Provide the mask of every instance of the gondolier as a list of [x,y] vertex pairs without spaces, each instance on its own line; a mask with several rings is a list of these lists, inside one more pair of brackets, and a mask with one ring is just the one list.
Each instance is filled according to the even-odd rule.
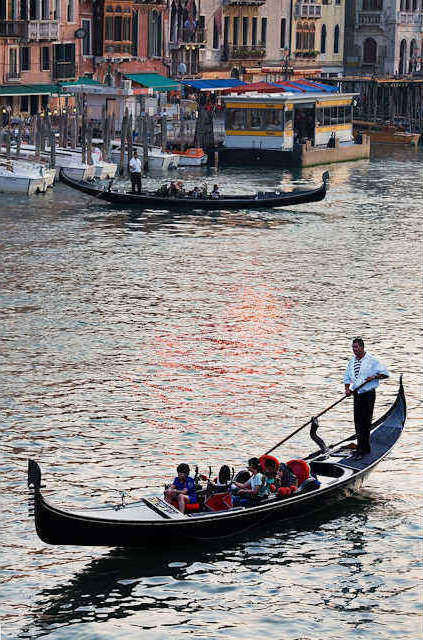
[[141,193],[141,176],[142,168],[140,159],[138,158],[138,154],[136,149],[132,158],[129,164],[130,177],[132,186],[132,193],[135,194],[136,192]]
[[354,402],[354,420],[357,437],[357,448],[354,458],[360,459],[370,453],[370,432],[376,395],[375,390],[379,384],[379,380],[384,379],[389,377],[389,373],[385,366],[365,351],[363,338],[358,337],[353,339],[352,348],[354,355],[349,362],[344,377],[345,393],[348,397],[353,394]]

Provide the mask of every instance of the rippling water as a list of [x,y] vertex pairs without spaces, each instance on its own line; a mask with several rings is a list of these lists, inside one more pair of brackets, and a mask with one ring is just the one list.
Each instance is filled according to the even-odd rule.
[[[259,634],[289,640],[418,638],[421,634],[418,601],[421,470],[421,237],[423,154],[384,148],[367,161],[331,166],[330,192],[323,202],[288,209],[173,215],[158,211],[135,216],[58,185],[45,196],[2,198],[0,221],[2,252],[2,477],[3,531],[2,640],[19,638],[129,640],[144,638],[248,639]],[[279,525],[207,547],[178,548],[173,540],[161,552],[45,546],[36,536],[26,505],[26,461],[29,456],[41,462],[49,499],[64,506],[118,502],[117,490],[131,488],[133,498],[159,493],[179,461],[217,470],[222,462],[241,467],[248,456],[259,454],[343,394],[342,376],[350,351],[350,338],[358,333],[366,337],[368,350],[386,363],[393,377],[379,388],[375,414],[380,415],[395,397],[400,372],[404,374],[409,414],[404,437],[386,461],[370,477],[363,491],[340,507],[286,527]],[[186,183],[200,179],[240,193],[281,185],[319,183],[323,167],[293,173],[270,170],[225,169],[216,174],[183,172]],[[351,432],[351,405],[346,400],[321,419],[322,434],[330,443]],[[279,452],[283,459],[308,453],[311,444],[303,431]]]

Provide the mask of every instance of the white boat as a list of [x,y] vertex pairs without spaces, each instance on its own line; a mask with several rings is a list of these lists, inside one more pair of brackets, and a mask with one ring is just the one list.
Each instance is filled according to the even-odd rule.
[[10,159],[0,160],[0,192],[7,193],[20,193],[30,195],[36,193],[44,193],[47,188],[47,181],[43,174],[44,167],[26,166],[23,165],[30,165],[30,163],[24,163]]
[[[148,169],[154,171],[167,170],[177,168],[179,164],[179,156],[172,153],[164,152],[158,147],[148,147]],[[112,143],[111,157],[113,161],[119,164],[120,160],[120,142]],[[143,159],[143,148],[139,146],[133,146],[138,152],[139,158]],[[126,164],[128,160],[128,156],[125,150],[124,161]]]
[[[70,151],[58,148],[55,152],[55,175],[58,179],[60,173],[60,169],[62,168],[66,169],[67,173],[78,180],[86,180],[95,177],[95,167],[86,163],[82,163],[79,152],[74,151]],[[28,144],[23,144],[21,147],[21,155],[24,157],[29,159],[34,157],[36,149],[34,145]],[[46,150],[41,153],[42,160],[47,161],[50,156],[50,151]]]
[[95,177],[102,179],[111,179],[115,177],[117,169],[117,164],[111,162],[103,161],[101,151],[99,148],[94,147],[92,152],[92,156],[93,164],[95,168]]
[[199,166],[203,165],[207,163],[208,157],[202,148],[189,148],[185,151],[178,151],[174,150],[173,153],[179,156],[179,166]]

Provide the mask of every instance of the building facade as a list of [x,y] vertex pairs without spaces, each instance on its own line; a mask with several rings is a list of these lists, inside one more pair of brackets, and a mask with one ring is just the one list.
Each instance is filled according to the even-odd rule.
[[347,14],[346,27],[345,51],[346,71],[371,74],[387,74],[404,75],[421,70],[421,66],[423,51],[423,0],[357,0]]

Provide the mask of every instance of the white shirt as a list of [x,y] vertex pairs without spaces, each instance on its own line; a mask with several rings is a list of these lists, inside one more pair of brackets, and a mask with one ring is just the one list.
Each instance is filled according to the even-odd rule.
[[[366,352],[362,359],[360,361],[360,370],[356,379],[354,371],[355,356],[352,357],[348,363],[344,377],[344,384],[349,384],[351,390],[353,390],[361,385],[366,378],[379,374],[383,374],[389,378],[389,373],[385,366],[382,364],[375,358]],[[358,392],[359,394],[370,391],[377,388],[379,385],[379,379],[375,379],[365,384]]]
[[129,166],[130,172],[133,173],[141,173],[142,169],[141,162],[139,158],[137,158],[133,157],[130,161]]
[[257,495],[264,495],[263,488],[264,490],[263,483],[263,475],[259,472],[258,472],[247,481],[247,483],[251,489],[251,490],[255,491],[254,490],[258,489],[258,491]]

